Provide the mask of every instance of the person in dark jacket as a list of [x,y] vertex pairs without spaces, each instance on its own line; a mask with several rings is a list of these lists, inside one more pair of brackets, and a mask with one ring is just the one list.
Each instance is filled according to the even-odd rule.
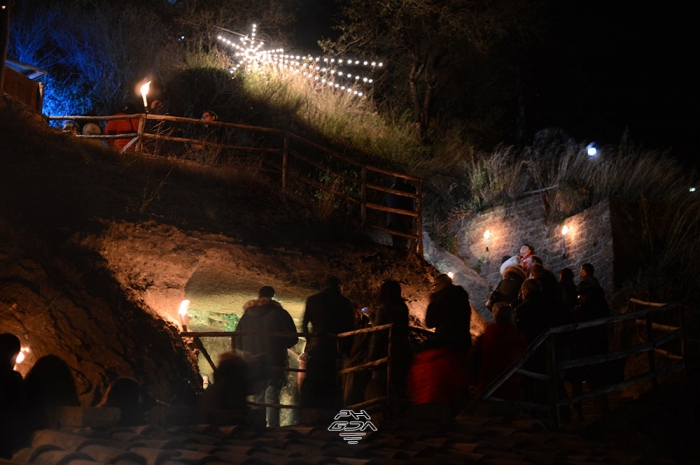
[[[495,304],[493,310],[495,322],[487,326],[484,332],[477,340],[470,353],[470,358],[473,358],[478,369],[476,395],[480,395],[490,383],[500,376],[503,372],[519,359],[527,348],[528,344],[523,333],[515,327],[513,309],[508,303],[500,302]],[[520,396],[519,375],[513,374],[492,396],[509,400],[518,400]]]
[[[243,335],[236,337],[236,348],[245,352],[258,359],[260,366],[265,367],[261,389],[254,394],[253,401],[271,404],[279,404],[281,388],[286,384],[287,374],[281,368],[288,367],[288,358],[287,349],[295,345],[298,340],[296,327],[290,314],[283,308],[281,304],[273,299],[275,292],[271,286],[263,286],[259,291],[259,299],[247,302],[244,306],[245,311],[236,328],[236,332],[267,332],[292,333],[285,336],[254,334],[250,335]],[[279,408],[267,407],[266,415],[268,426],[273,427],[279,426]]]
[[460,286],[454,285],[451,278],[446,274],[441,274],[434,279],[432,285],[432,292],[429,299],[429,304],[426,311],[425,323],[427,328],[435,328],[436,340],[439,344],[467,351],[471,345],[470,323],[471,319],[471,306],[467,291]]
[[571,313],[576,305],[578,304],[577,299],[577,295],[578,295],[576,286],[574,282],[574,272],[569,268],[564,268],[560,271],[559,275],[556,293],[556,299],[562,307],[565,313],[569,316],[568,319],[570,323],[571,317]]
[[353,305],[342,293],[342,288],[340,279],[334,276],[328,276],[325,281],[325,286],[320,292],[307,298],[302,326],[305,333],[310,332],[317,333],[318,336],[308,338],[303,356],[306,364],[306,375],[300,388],[300,402],[303,407],[338,409],[343,400],[338,390],[337,375],[337,369],[340,358],[348,355],[352,346],[352,338],[342,338],[338,343],[334,337],[327,336],[354,330],[355,315]]
[[24,415],[23,380],[21,374],[13,369],[22,345],[18,337],[10,333],[1,333],[0,338],[0,458],[8,459],[12,457],[13,452],[20,448],[24,439]]
[[513,265],[504,269],[501,280],[494,291],[490,295],[489,299],[486,304],[486,307],[492,310],[495,303],[502,302],[511,304],[517,300],[522,284],[527,277],[525,270],[519,265]]
[[[387,280],[382,283],[379,291],[376,304],[376,309],[373,313],[372,320],[373,326],[392,324],[391,333],[391,384],[394,390],[394,394],[402,398],[406,398],[406,378],[411,357],[411,351],[409,343],[409,311],[402,294],[400,282],[393,280]],[[387,330],[374,332],[370,342],[369,358],[371,362],[388,356],[389,334]],[[375,368],[372,384],[379,394],[383,395],[386,391],[386,364]]]

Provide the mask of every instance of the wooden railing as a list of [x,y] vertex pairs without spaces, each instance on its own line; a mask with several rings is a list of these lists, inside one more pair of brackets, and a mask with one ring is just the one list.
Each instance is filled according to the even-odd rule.
[[[199,154],[207,164],[224,165],[257,156],[266,166],[279,175],[282,190],[312,197],[317,202],[325,202],[336,208],[336,200],[346,204],[348,213],[359,217],[361,227],[381,231],[391,235],[406,238],[409,242],[409,249],[423,256],[422,219],[422,202],[423,190],[421,178],[356,162],[332,150],[287,131],[263,127],[215,121],[207,122],[197,119],[148,114],[135,114],[112,116],[48,116],[51,121],[102,121],[132,119],[139,119],[137,132],[117,135],[78,135],[79,138],[109,141],[117,139],[129,139],[129,144],[121,151],[132,150],[142,153],[156,154],[162,151],[165,144],[174,144],[180,156],[194,158],[192,147],[196,144],[202,148]],[[219,128],[226,135],[222,139],[214,142],[193,137],[194,127]],[[386,214],[398,214],[411,218],[412,226],[408,231],[389,228]],[[386,205],[386,195],[393,195],[412,199],[413,209],[390,208]],[[401,179],[409,183],[416,191],[407,192],[390,188],[395,179]]]
[[[471,412],[484,400],[504,401],[491,396],[510,378],[516,374],[548,383],[548,405],[539,404],[531,399],[525,399],[515,404],[533,410],[549,411],[550,419],[557,425],[561,424],[560,407],[566,407],[586,399],[602,395],[646,381],[651,381],[653,390],[657,388],[659,377],[675,371],[687,371],[686,356],[685,306],[677,303],[668,304],[647,302],[630,298],[631,312],[595,320],[551,328],[543,332],[528,348],[521,358],[487,386],[481,394],[475,398],[465,410],[465,414]],[[609,325],[634,319],[635,325],[645,326],[645,342],[612,352],[577,359],[559,360],[554,339],[555,335],[564,335],[583,329]],[[624,359],[644,353],[648,354],[649,371],[618,382],[569,398],[561,398],[560,382],[564,371],[568,369],[598,365],[607,362]],[[536,373],[521,369],[538,350],[546,350],[547,366],[547,373]],[[651,318],[671,314],[677,312],[677,325],[655,323]],[[679,354],[662,348],[675,341],[680,341]],[[669,362],[659,366],[657,355],[664,356]],[[654,332],[664,332],[664,336],[656,336]]]
[[[344,367],[337,372],[341,387],[343,383],[343,376],[351,373],[374,368],[384,365],[386,369],[387,386],[385,395],[363,401],[357,404],[344,406],[349,409],[359,409],[366,408],[371,405],[381,405],[383,410],[387,411],[391,405],[392,401],[390,381],[392,361],[391,356],[392,324],[385,324],[346,332],[335,335],[331,334],[274,332],[256,331],[209,332],[189,331],[180,332],[181,338],[192,338],[194,343],[214,372],[217,368],[216,364],[204,345],[201,338],[231,338],[231,351],[236,352],[235,338],[245,336],[286,337],[292,336],[308,338],[313,337],[323,337],[334,338],[339,343],[341,339],[367,333],[382,331],[388,331],[387,357],[362,363],[358,365]],[[248,404],[258,406],[292,409],[300,409],[305,407],[291,404],[269,404],[249,401]],[[287,367],[271,367],[275,369],[287,372],[306,372],[307,369]]]

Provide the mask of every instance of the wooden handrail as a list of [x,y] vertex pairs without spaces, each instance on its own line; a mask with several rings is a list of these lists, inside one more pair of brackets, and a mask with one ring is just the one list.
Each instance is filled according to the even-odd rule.
[[[298,178],[304,182],[341,199],[347,203],[360,205],[361,226],[384,231],[397,236],[410,238],[415,243],[413,248],[419,255],[423,256],[422,223],[422,178],[360,163],[319,144],[285,130],[220,121],[205,122],[200,119],[172,116],[138,113],[140,114],[99,116],[48,116],[51,121],[69,120],[84,121],[106,121],[122,119],[139,119],[139,133],[114,135],[79,135],[75,137],[101,140],[137,138],[136,145],[137,150],[143,150],[143,140],[167,141],[239,151],[282,154],[282,161],[278,167],[282,175],[282,188],[286,191],[289,181],[289,159],[290,155],[318,169],[359,186],[359,199],[298,173]],[[172,136],[149,132],[154,127],[148,128],[147,121],[169,122],[248,130],[281,136],[283,148],[250,147],[224,144],[210,141],[184,137]],[[402,231],[394,231],[389,228],[379,228],[367,223],[367,208],[377,211],[401,214],[415,218],[413,234],[407,235]],[[292,140],[329,155],[335,159],[340,160],[353,166],[355,170],[361,170],[361,176],[357,179],[333,169],[329,165],[318,162],[291,149],[290,144]],[[368,202],[367,190],[383,192],[415,199],[415,210],[394,209]],[[416,183],[416,194],[401,191],[369,183],[367,179],[367,172],[376,173],[406,180]]]

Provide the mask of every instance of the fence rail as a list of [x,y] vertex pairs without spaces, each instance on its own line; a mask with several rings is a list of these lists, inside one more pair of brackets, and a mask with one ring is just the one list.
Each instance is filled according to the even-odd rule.
[[[471,412],[484,400],[504,401],[491,397],[502,385],[516,373],[520,375],[546,382],[549,387],[549,404],[545,405],[529,402],[517,402],[521,407],[537,410],[549,411],[551,418],[556,425],[561,424],[560,407],[566,407],[585,399],[602,395],[647,381],[651,381],[652,389],[656,389],[660,377],[676,371],[687,373],[685,313],[685,307],[678,303],[661,303],[647,302],[636,299],[630,299],[631,311],[624,314],[547,329],[536,338],[527,349],[521,358],[488,385],[466,408],[464,412]],[[554,336],[568,334],[578,330],[603,326],[609,327],[612,323],[634,320],[635,326],[640,325],[645,327],[646,342],[612,352],[591,356],[559,361]],[[571,398],[560,398],[560,381],[565,371],[574,368],[589,367],[603,363],[644,354],[648,354],[649,371],[619,382],[611,384]],[[547,360],[547,373],[536,373],[522,369],[538,350],[546,350]],[[655,316],[666,315],[674,313],[678,314],[678,326],[654,323],[651,318]],[[680,354],[660,347],[675,341],[680,341]],[[657,367],[657,354],[671,361],[663,366]],[[654,330],[665,333],[663,336],[655,337]]]
[[[372,229],[409,240],[409,249],[423,256],[422,219],[422,201],[423,191],[421,178],[357,162],[324,146],[308,140],[288,131],[264,127],[217,121],[207,122],[197,119],[165,115],[143,114],[127,115],[95,116],[48,116],[50,121],[86,121],[139,120],[137,132],[115,135],[80,135],[76,137],[109,142],[118,139],[130,140],[122,151],[136,151],[146,153],[154,153],[160,150],[156,144],[178,144],[179,150],[200,146],[200,157],[204,151],[212,154],[213,164],[221,164],[227,153],[237,157],[241,153],[276,157],[266,163],[279,173],[282,190],[299,192],[292,182],[302,183],[312,190],[306,190],[306,195],[318,198],[320,193],[343,202],[348,206],[348,215],[358,206],[361,229]],[[412,209],[391,208],[384,204],[387,196],[407,197],[413,205]],[[387,214],[404,216],[413,224],[405,230],[400,230],[386,223]],[[227,133],[226,137],[212,140],[194,135],[198,129],[201,133],[204,128],[216,128]],[[407,192],[389,187],[395,178],[410,182],[414,192]],[[228,143],[238,138],[243,142],[234,144]],[[237,132],[236,136],[229,137],[229,133]]]
[[[284,337],[294,336],[308,338],[324,337],[338,340],[358,335],[380,331],[388,331],[387,357],[362,363],[352,366],[348,366],[338,370],[337,374],[340,379],[345,375],[382,366],[386,367],[387,384],[386,389],[386,395],[366,400],[357,404],[344,406],[351,409],[361,408],[376,404],[382,404],[386,412],[390,408],[392,401],[390,381],[392,361],[391,357],[392,323],[335,334],[273,332],[271,331],[226,331],[216,332],[184,331],[179,334],[183,338],[192,338],[195,345],[215,372],[217,368],[216,364],[207,350],[203,343],[202,338],[230,338],[232,351],[237,352],[235,338],[247,336]],[[249,401],[248,404],[258,406],[281,408],[300,409],[305,407],[291,404],[271,404]],[[304,368],[280,367],[271,367],[278,370],[290,372],[304,373],[308,371]]]

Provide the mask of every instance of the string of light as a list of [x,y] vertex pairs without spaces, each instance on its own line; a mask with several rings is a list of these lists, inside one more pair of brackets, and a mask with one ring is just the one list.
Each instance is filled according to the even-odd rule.
[[[314,82],[361,97],[364,93],[361,88],[371,84],[375,81],[371,76],[372,70],[383,67],[384,63],[376,61],[354,59],[349,57],[339,58],[317,57],[289,54],[285,54],[283,48],[273,49],[263,49],[264,45],[263,41],[256,40],[257,25],[253,24],[251,33],[236,40],[232,40],[222,35],[217,36],[218,40],[227,47],[233,49],[236,63],[229,71],[234,74],[240,69],[260,69],[267,66],[301,75]],[[366,68],[369,72],[361,73],[358,69]],[[353,67],[350,71],[341,67]]]

